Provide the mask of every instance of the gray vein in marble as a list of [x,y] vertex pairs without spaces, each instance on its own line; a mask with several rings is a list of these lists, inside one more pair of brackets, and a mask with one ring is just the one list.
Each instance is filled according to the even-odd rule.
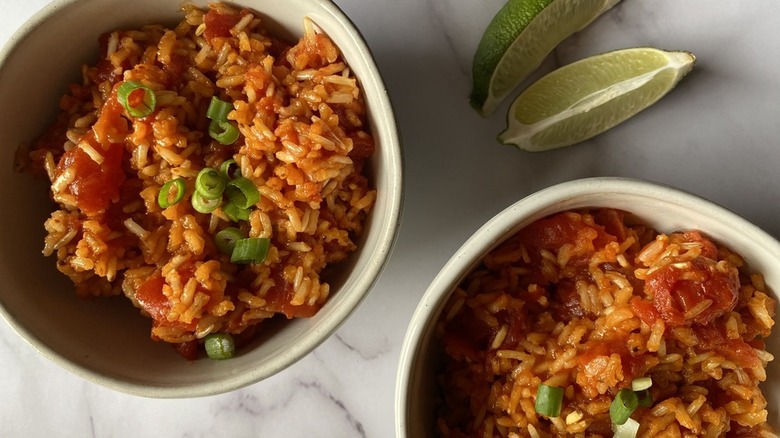
[[461,75],[466,78],[470,78],[470,57],[465,55],[458,50],[459,45],[456,42],[451,27],[445,21],[445,17],[450,15],[449,7],[451,3],[432,0],[427,0],[426,5],[426,10],[429,16],[429,23],[443,36],[448,50],[456,60],[456,64]]
[[91,437],[95,437],[96,435],[94,417],[90,413],[89,417],[90,431],[90,435]]
[[261,416],[266,415],[271,411],[282,409],[288,405],[293,395],[292,393],[287,393],[283,400],[275,399],[274,405],[270,407],[266,406],[255,394],[244,391],[240,391],[237,397],[231,399],[231,402],[221,408],[222,411],[235,411],[244,412],[252,416]]
[[297,383],[302,387],[309,390],[313,390],[329,402],[335,406],[341,411],[348,422],[361,437],[366,438],[367,436],[365,429],[362,423],[353,416],[342,401],[334,396],[333,394],[322,386],[320,382],[314,381],[310,382],[300,381]]
[[358,347],[345,340],[343,336],[337,333],[333,336],[338,342],[352,352],[360,356],[362,360],[371,361],[381,358],[392,351],[392,346],[387,338],[382,338],[378,346],[371,351],[366,351],[366,349]]

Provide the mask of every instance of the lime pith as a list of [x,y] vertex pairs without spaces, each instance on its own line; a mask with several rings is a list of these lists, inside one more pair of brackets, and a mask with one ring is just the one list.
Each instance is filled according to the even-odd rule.
[[616,4],[620,0],[509,0],[507,4],[496,14],[484,33],[474,57],[472,69],[473,77],[473,87],[469,102],[482,116],[487,116],[531,73],[536,69],[550,52],[567,37],[585,27],[607,10]]
[[613,127],[653,104],[671,90],[693,67],[696,58],[689,52],[663,50],[646,47],[619,50],[598,55],[567,65],[544,76],[521,93],[511,106],[507,118],[507,129],[499,135],[499,142],[515,145],[526,151],[543,151],[571,145],[591,138]]

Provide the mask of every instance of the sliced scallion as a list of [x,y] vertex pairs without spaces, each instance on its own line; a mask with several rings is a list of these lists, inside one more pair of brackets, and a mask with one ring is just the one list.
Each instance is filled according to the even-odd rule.
[[158,195],[158,205],[162,208],[167,208],[179,202],[184,198],[186,189],[184,177],[179,177],[163,184]]
[[238,228],[232,227],[227,227],[220,231],[215,236],[215,243],[219,251],[227,255],[232,255],[235,247],[235,243],[239,240],[247,238],[246,234]]
[[222,205],[222,210],[228,217],[231,221],[236,222],[243,220],[246,221],[249,219],[249,209],[239,207],[232,202],[228,202]]
[[637,408],[639,401],[636,393],[630,389],[624,388],[619,391],[610,405],[610,417],[613,423],[617,425],[621,425],[625,423]]
[[270,244],[270,239],[257,237],[255,238],[248,238],[237,240],[231,255],[231,263],[260,263],[264,261],[267,255]]
[[235,178],[242,176],[240,168],[234,159],[228,159],[223,162],[220,166],[220,174],[227,180]]
[[564,392],[563,388],[540,384],[538,388],[535,406],[536,412],[547,417],[559,417],[561,411]]
[[649,389],[645,389],[643,390],[635,392],[637,396],[638,400],[638,406],[648,408],[652,406],[653,402],[652,396],[649,391]]
[[637,378],[632,381],[631,388],[634,391],[640,391],[648,389],[652,386],[652,381],[651,377],[640,377],[642,378]]
[[191,201],[192,207],[197,211],[205,214],[210,213],[216,209],[221,203],[221,198],[213,199],[207,199],[203,197],[199,192],[195,191],[192,195]]
[[638,432],[640,425],[635,419],[628,418],[624,424],[619,425],[612,423],[612,429],[614,433],[613,438],[635,438]]
[[239,208],[248,209],[258,202],[260,198],[260,194],[257,188],[252,181],[244,177],[239,177],[228,182],[225,192],[229,200]]
[[156,109],[156,95],[152,89],[137,81],[124,81],[117,89],[117,100],[132,117],[141,118],[150,114]]
[[213,333],[206,336],[204,344],[206,352],[209,358],[216,360],[231,359],[235,354],[235,342],[230,334],[222,333]]
[[240,133],[235,123],[227,120],[224,121],[212,120],[209,126],[209,135],[223,145],[230,145],[237,141]]
[[217,121],[227,121],[227,116],[233,108],[233,106],[231,103],[221,100],[215,96],[211,100],[206,114],[209,119]]
[[196,177],[195,186],[196,191],[205,199],[217,199],[221,197],[225,189],[227,182],[217,170],[209,167],[202,169]]

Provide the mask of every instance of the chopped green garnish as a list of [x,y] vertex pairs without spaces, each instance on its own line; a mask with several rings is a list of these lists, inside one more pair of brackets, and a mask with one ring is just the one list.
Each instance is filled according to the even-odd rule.
[[547,417],[559,417],[561,411],[564,392],[563,388],[540,384],[537,391],[537,395],[535,405],[536,412]]

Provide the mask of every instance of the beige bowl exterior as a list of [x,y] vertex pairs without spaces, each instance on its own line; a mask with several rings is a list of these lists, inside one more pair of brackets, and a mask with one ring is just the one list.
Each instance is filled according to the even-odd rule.
[[[355,73],[365,93],[371,127],[378,145],[369,166],[370,178],[378,190],[378,198],[360,242],[360,249],[329,278],[333,296],[314,318],[275,322],[264,326],[260,338],[229,361],[185,361],[169,346],[149,340],[150,323],[125,299],[78,300],[68,279],[55,270],[55,259],[42,257],[43,223],[53,208],[44,182],[34,181],[27,175],[12,172],[15,147],[37,137],[53,120],[68,83],[80,81],[80,65],[97,60],[97,39],[102,32],[153,23],[175,24],[182,19],[181,0],[55,0],[17,31],[0,52],[0,144],[4,145],[0,160],[0,196],[5,202],[0,221],[0,312],[21,337],[48,358],[79,376],[120,391],[148,397],[195,397],[225,392],[256,382],[277,373],[306,355],[336,330],[372,288],[388,258],[397,233],[402,204],[402,158],[395,120],[385,87],[367,45],[353,24],[332,2],[325,0],[239,0],[233,3],[259,11],[275,34],[294,40],[303,33],[303,17],[309,17],[334,40]],[[208,2],[199,0],[192,2],[202,6]]]
[[[631,212],[659,231],[668,232],[684,229],[698,229],[742,255],[751,269],[762,273],[775,298],[780,290],[780,244],[776,239],[746,220],[720,206],[677,189],[649,182],[622,178],[590,178],[562,183],[537,192],[519,201],[495,216],[466,241],[433,280],[412,316],[402,347],[395,395],[396,417],[395,424],[397,438],[416,438],[434,436],[435,411],[433,398],[435,365],[441,351],[432,335],[435,324],[452,291],[479,263],[484,256],[506,239],[536,220],[557,212],[586,207],[611,207]],[[780,423],[780,415],[777,408],[780,402],[780,358],[769,364],[767,380],[762,386],[768,402],[770,423],[777,427]],[[767,341],[767,350],[776,355],[780,352],[780,337],[776,330]]]

